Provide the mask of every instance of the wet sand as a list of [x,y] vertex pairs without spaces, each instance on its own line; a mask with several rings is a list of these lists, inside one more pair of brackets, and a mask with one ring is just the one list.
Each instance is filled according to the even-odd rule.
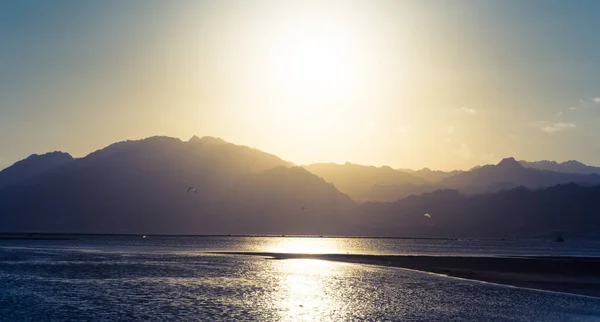
[[214,252],[212,253],[260,256],[272,259],[313,259],[396,267],[422,271],[462,278],[514,286],[590,296],[600,297],[600,258],[578,257],[544,257],[538,256],[524,257],[495,257],[441,256],[407,255],[361,255],[339,254],[303,254],[256,252]]

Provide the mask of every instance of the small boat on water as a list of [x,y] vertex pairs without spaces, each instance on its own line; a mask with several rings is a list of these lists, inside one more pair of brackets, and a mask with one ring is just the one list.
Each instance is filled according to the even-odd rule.
[[555,242],[563,242],[565,241],[563,237],[560,235],[558,235],[555,240]]

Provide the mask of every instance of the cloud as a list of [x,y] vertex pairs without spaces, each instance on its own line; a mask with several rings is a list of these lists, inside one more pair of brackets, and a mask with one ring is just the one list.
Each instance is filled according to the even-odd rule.
[[577,109],[576,107],[572,106],[568,108],[569,110],[573,111]]
[[545,132],[550,134],[560,132],[567,130],[576,128],[578,126],[577,125],[573,123],[561,122],[555,122],[539,121],[541,122],[537,122],[533,125],[536,125],[541,130]]
[[448,134],[450,135],[454,134],[456,130],[454,126],[450,125],[449,127],[448,125]]
[[464,107],[463,108],[462,106],[461,111],[468,114],[473,114],[477,111],[475,109]]
[[560,111],[555,114],[557,116],[562,116],[563,115],[563,111]]
[[596,103],[600,103],[600,97],[594,97],[592,100]]

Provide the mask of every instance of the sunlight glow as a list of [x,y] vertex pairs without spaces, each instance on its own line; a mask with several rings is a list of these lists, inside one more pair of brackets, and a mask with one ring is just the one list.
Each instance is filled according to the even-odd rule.
[[331,254],[340,253],[344,253],[343,249],[341,249],[337,239],[333,238],[311,238],[300,237],[296,238],[276,238],[272,239],[275,244],[266,247],[268,252],[285,253],[327,253]]
[[280,320],[289,321],[313,321],[323,319],[333,319],[334,316],[345,309],[344,304],[339,298],[334,288],[324,282],[329,275],[345,275],[344,265],[327,261],[303,259],[292,259],[277,262],[276,267],[279,280],[279,285],[278,296],[274,297],[275,303],[273,303],[280,313]]
[[276,124],[282,124],[290,135],[297,138],[301,137],[313,139],[331,136],[331,128],[343,115],[346,122],[353,122],[354,113],[350,113],[355,107],[356,102],[361,100],[356,95],[360,88],[368,90],[364,83],[366,77],[363,70],[365,58],[365,47],[350,23],[328,12],[315,12],[311,11],[288,16],[286,20],[280,22],[278,30],[274,31],[264,49],[266,53],[262,62],[268,85],[267,91],[273,93],[273,106],[269,117]]
[[352,85],[352,77],[357,59],[356,53],[353,49],[352,38],[348,36],[348,32],[327,24],[324,20],[316,23],[289,25],[277,33],[270,47],[269,67],[272,78],[284,92],[287,95],[302,97],[313,102],[326,102],[342,94],[344,90],[350,89]]
[[[245,133],[244,138],[250,142],[267,140],[272,143],[273,147],[261,146],[298,163],[308,163],[315,162],[332,151],[341,156],[355,149],[357,142],[368,139],[375,130],[369,125],[373,123],[373,108],[384,109],[392,104],[391,97],[405,92],[402,84],[390,80],[405,73],[397,73],[389,68],[382,68],[384,62],[391,59],[379,38],[380,34],[375,26],[377,14],[362,15],[362,6],[357,4],[350,6],[339,3],[309,2],[273,5],[260,10],[260,21],[252,15],[252,22],[231,30],[221,36],[226,41],[218,55],[223,59],[217,70],[223,77],[219,82],[228,88],[222,99],[214,104],[222,106],[223,114],[227,114],[229,125],[233,117],[241,125],[231,131]],[[402,62],[407,60],[402,54],[393,57]]]

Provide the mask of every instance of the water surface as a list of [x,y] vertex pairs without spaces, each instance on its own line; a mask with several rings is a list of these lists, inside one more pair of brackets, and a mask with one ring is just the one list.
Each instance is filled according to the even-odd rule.
[[594,255],[598,248],[582,242],[579,246],[535,241],[524,242],[420,240],[267,238],[212,237],[196,238],[120,237],[78,236],[77,240],[53,241],[0,241],[0,321],[70,321],[93,320],[97,321],[200,320],[320,321],[383,320],[406,321],[600,321],[600,299],[502,286],[441,276],[395,268],[311,260],[272,260],[250,256],[206,254],[206,250],[266,251],[338,253],[419,254],[529,254]]

